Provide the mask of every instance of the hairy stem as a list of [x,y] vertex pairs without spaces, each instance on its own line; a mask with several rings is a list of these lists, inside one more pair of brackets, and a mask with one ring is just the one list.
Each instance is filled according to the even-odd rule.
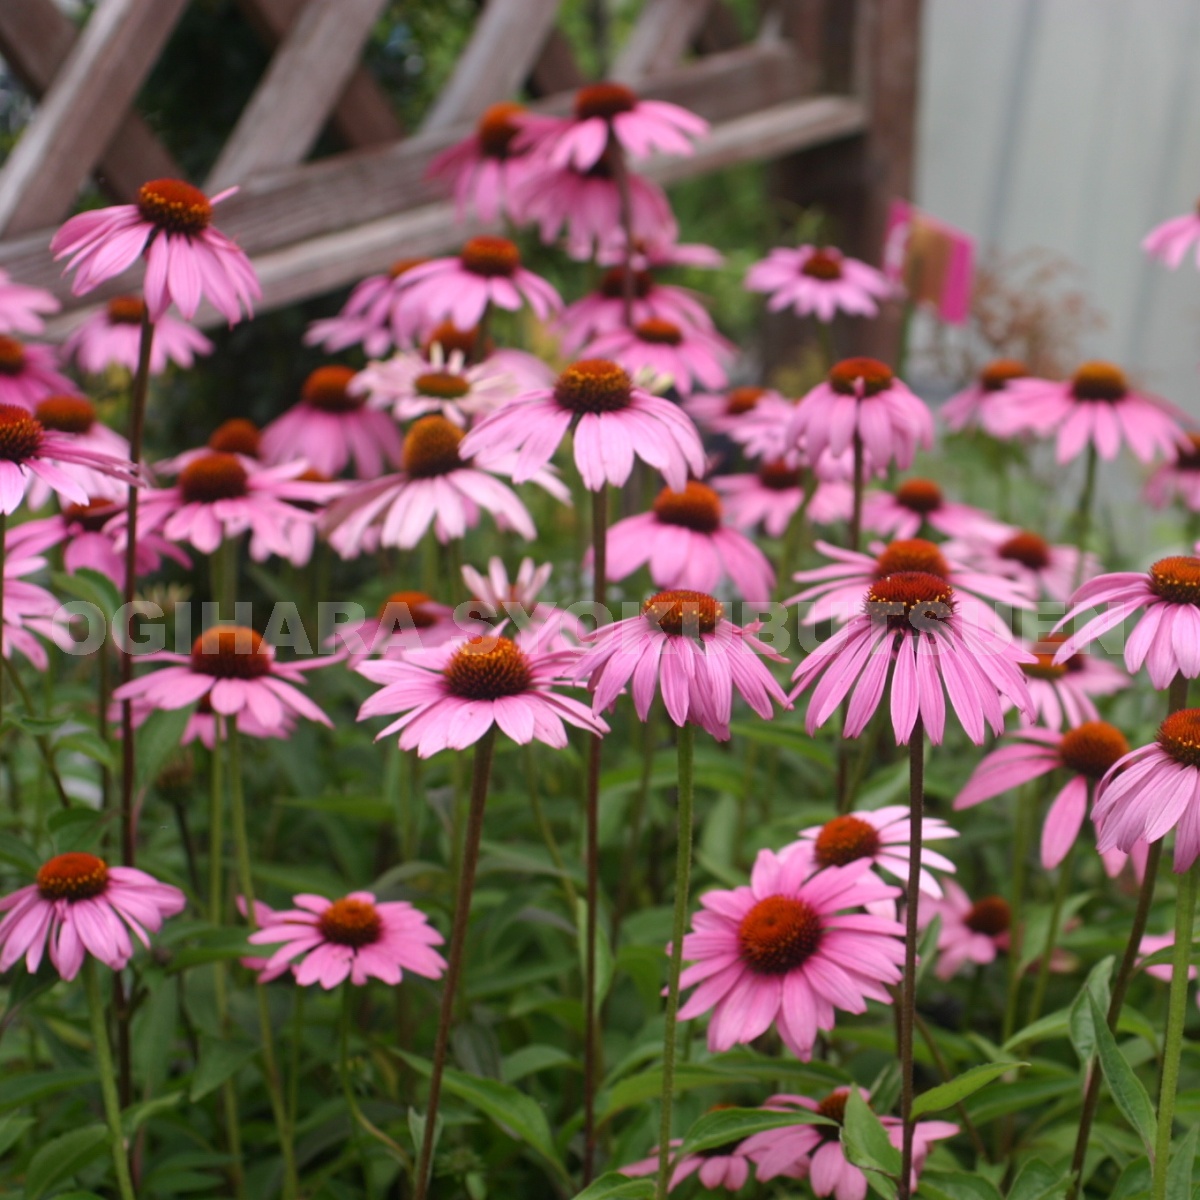
[[106,1120],[108,1125],[111,1150],[121,1200],[136,1200],[130,1172],[121,1121],[121,1112],[105,1013],[95,961],[90,954],[85,957],[83,972],[94,1049],[101,1087]]
[[910,813],[909,866],[906,895],[905,955],[899,1027],[899,1052],[901,1076],[902,1163],[897,1188],[898,1200],[908,1200],[911,1190],[914,1124],[912,1112],[914,1093],[914,1063],[913,1040],[916,1012],[918,917],[924,797],[924,731],[922,719],[918,716],[908,742],[910,783],[909,792]]

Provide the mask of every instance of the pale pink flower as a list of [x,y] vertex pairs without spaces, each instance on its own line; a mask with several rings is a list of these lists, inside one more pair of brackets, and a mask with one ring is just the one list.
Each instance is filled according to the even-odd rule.
[[699,386],[709,390],[723,388],[727,382],[727,368],[737,348],[714,330],[681,325],[659,318],[651,318],[631,328],[615,329],[595,337],[583,351],[586,358],[611,359],[634,375],[645,370],[668,378],[677,392],[686,397]]
[[260,454],[267,464],[280,464],[303,458],[313,470],[326,477],[337,477],[352,461],[358,478],[373,479],[382,474],[387,466],[399,466],[402,450],[402,437],[391,417],[367,406],[366,398],[349,388],[356,375],[352,368],[332,365],[314,369],[303,385],[300,402],[262,429]]
[[460,222],[473,212],[481,222],[491,224],[504,215],[513,216],[513,195],[533,169],[528,153],[514,143],[521,130],[520,119],[526,111],[522,105],[510,102],[499,102],[489,106],[478,120],[475,131],[466,138],[436,155],[428,166],[427,177],[444,182],[451,189],[456,205],[456,217]]
[[498,614],[507,614],[509,606],[531,613],[538,605],[538,596],[551,576],[553,568],[551,563],[536,565],[531,557],[522,559],[515,578],[511,580],[501,558],[494,556],[489,559],[487,574],[483,574],[470,565],[464,565],[461,572],[463,580],[472,598],[489,606]]
[[39,335],[44,328],[43,316],[59,311],[61,304],[49,291],[41,288],[20,284],[14,281],[7,271],[0,270],[0,334]]
[[[706,1189],[724,1188],[737,1192],[749,1179],[750,1162],[739,1145],[679,1157],[673,1155],[674,1161],[668,1188],[673,1191],[693,1175],[697,1177],[702,1187]],[[633,1178],[656,1175],[659,1167],[659,1154],[657,1146],[647,1158],[618,1168],[619,1173]],[[682,1144],[681,1138],[671,1141],[671,1149],[676,1152]]]
[[[487,471],[469,465],[459,453],[464,433],[444,417],[432,415],[419,418],[408,431],[403,447],[402,472],[358,485],[328,508],[323,523],[331,546],[344,558],[354,557],[368,547],[391,546],[410,549],[418,544],[430,528],[441,543],[459,539],[478,524],[482,510],[488,511],[501,529],[513,529],[528,541],[537,535],[532,518],[517,495],[491,471],[509,472],[512,464],[489,458]],[[530,477],[558,499],[566,501],[570,496],[548,469]]]
[[[1143,239],[1140,247],[1150,256],[1159,259],[1172,269],[1178,268],[1192,243],[1200,240],[1200,208],[1190,213],[1170,219],[1153,228]],[[1200,245],[1197,245],[1197,266],[1200,267]]]
[[1175,449],[1173,457],[1156,467],[1145,484],[1143,495],[1147,502],[1156,508],[1163,508],[1173,500],[1179,500],[1190,512],[1200,511],[1200,434],[1189,433]]
[[950,398],[938,410],[938,415],[952,432],[959,432],[979,425],[987,432],[992,432],[992,418],[997,413],[1002,413],[1010,396],[1009,385],[1013,380],[1029,377],[1029,372],[1024,363],[1014,359],[996,359],[984,366],[973,383]]
[[699,436],[689,419],[675,405],[635,385],[628,372],[613,361],[586,358],[569,366],[551,387],[525,393],[482,418],[466,436],[459,450],[464,457],[478,457],[484,465],[500,456],[516,456],[511,478],[520,484],[545,467],[569,430],[574,430],[573,451],[576,465],[587,489],[595,491],[608,485],[623,486],[631,474],[635,456],[659,470],[674,487],[683,488],[689,472],[700,473],[704,468],[704,455]]
[[826,380],[808,392],[793,409],[786,437],[789,443],[800,443],[810,462],[817,460],[826,447],[837,457],[853,447],[856,434],[870,463],[879,468],[893,461],[901,469],[909,468],[918,445],[930,449],[933,439],[933,422],[928,407],[881,362],[868,358],[850,358],[831,367]]
[[1188,416],[1164,399],[1131,389],[1123,371],[1109,362],[1093,361],[1082,364],[1069,380],[1016,379],[1007,386],[1005,407],[991,416],[991,432],[1004,437],[1029,432],[1041,437],[1056,432],[1056,461],[1061,464],[1074,459],[1090,444],[1102,460],[1113,461],[1124,443],[1139,461],[1148,463],[1157,457],[1169,457],[1187,443],[1183,426]]
[[526,112],[519,119],[522,129],[516,145],[526,145],[556,168],[570,166],[585,172],[597,164],[614,143],[635,161],[654,153],[686,156],[692,153],[692,142],[708,134],[708,122],[681,107],[667,102],[643,99],[625,85],[608,81],[585,85],[576,92],[573,114],[568,119]]
[[985,573],[1010,579],[1026,587],[1035,595],[1043,594],[1057,601],[1067,601],[1078,584],[1094,577],[1100,572],[1100,562],[1096,554],[1083,552],[1073,545],[1053,545],[1037,533],[1012,526],[1003,531],[992,529],[980,522],[974,534],[948,543],[944,547],[945,551]]
[[[89,400],[76,394],[59,394],[45,397],[37,403],[33,414],[45,430],[67,435],[74,447],[124,461],[129,459],[129,444],[127,439],[109,428],[98,420],[95,408]],[[77,481],[90,499],[124,501],[128,492],[128,483],[82,463],[62,463],[63,472]],[[41,508],[53,494],[52,488],[42,479],[33,479],[28,490],[28,502],[31,509]]]
[[423,338],[436,323],[420,304],[414,304],[402,285],[402,277],[414,268],[428,262],[426,258],[404,258],[396,261],[386,273],[368,277],[358,284],[337,316],[312,322],[303,338],[305,345],[318,346],[332,354],[360,343],[369,358],[377,358],[393,347],[408,348]]
[[170,663],[117,688],[113,694],[115,700],[141,701],[153,709],[175,710],[207,699],[214,712],[227,718],[248,709],[265,728],[277,728],[296,716],[331,727],[332,723],[323,711],[293,685],[304,682],[304,672],[329,665],[338,659],[330,656],[304,661],[279,662],[272,647],[253,629],[231,625],[216,625],[194,640],[190,656],[164,651],[138,656],[143,663]]
[[650,511],[615,522],[607,534],[607,578],[619,581],[646,565],[657,587],[711,592],[725,581],[735,593],[750,601],[768,601],[774,592],[775,573],[764,553],[744,534],[724,523],[722,505],[716,490],[706,484],[690,479],[682,489],[663,488]]
[[[287,740],[292,736],[296,722],[294,714],[286,709],[280,722],[268,724],[259,718],[249,707],[245,707],[232,718],[224,718],[227,728],[230,721],[235,721],[237,732],[241,735],[257,739]],[[218,715],[213,711],[210,699],[206,697],[201,699],[189,717],[180,740],[180,746],[186,746],[198,740],[211,752],[217,744],[217,729]],[[267,923],[264,914],[258,914],[255,921],[260,926]],[[143,706],[147,717],[152,710],[147,706]],[[270,909],[256,903],[256,910],[261,907],[269,913]],[[243,965],[249,965],[245,959]]]
[[522,267],[518,249],[513,242],[496,236],[482,235],[469,239],[458,256],[434,259],[413,267],[398,279],[398,302],[422,308],[432,321],[449,320],[462,329],[474,327],[479,323],[489,305],[515,312],[526,302],[538,318],[544,320],[561,309],[562,301],[555,289],[545,280]]
[[74,393],[77,389],[73,382],[58,371],[55,351],[49,346],[23,343],[12,337],[0,334],[0,405],[14,405],[31,411],[42,398],[55,393]]
[[746,275],[745,288],[751,291],[769,293],[768,311],[777,312],[790,307],[799,316],[813,315],[821,322],[830,323],[838,311],[857,316],[875,316],[878,312],[878,301],[893,296],[896,290],[882,272],[833,248],[802,245],[796,248],[774,247],[765,259],[751,265]]
[[[780,459],[789,448],[784,445],[783,434],[792,412],[792,403],[773,389],[754,386],[737,386],[718,393],[695,392],[682,399],[682,407],[704,430],[733,439],[746,447],[746,454],[752,458]],[[736,433],[756,414],[760,414],[758,424],[773,426],[768,435],[769,439],[764,445],[750,445]],[[756,442],[764,435],[760,434],[750,442]]]
[[1174,869],[1177,874],[1188,870],[1200,855],[1200,768],[1197,764],[1196,746],[1200,743],[1200,709],[1192,708],[1173,713],[1162,722],[1155,741],[1132,751],[1113,764],[1098,786],[1092,814],[1097,827],[1097,848],[1103,853],[1114,848],[1128,852],[1139,839],[1153,844],[1175,829]]
[[318,983],[327,991],[347,980],[354,986],[365,986],[372,977],[395,987],[402,981],[404,971],[438,980],[447,967],[442,955],[432,948],[445,940],[422,912],[404,900],[379,903],[372,892],[353,892],[335,901],[313,894],[294,895],[295,909],[273,911],[269,922],[249,935],[247,941],[257,945],[278,945],[259,977],[260,984],[276,978],[290,969],[298,986],[309,986]]
[[710,595],[692,590],[671,590],[658,593],[644,603],[640,615],[600,626],[584,639],[588,646],[571,671],[572,677],[587,680],[596,710],[609,709],[630,682],[635,711],[644,723],[656,694],[661,693],[668,716],[675,725],[697,724],[717,740],[728,740],[734,690],[764,720],[773,716],[773,704],[789,708],[784,692],[762,660],[786,661],[756,637],[758,623],[740,629],[726,618],[724,606]]
[[946,711],[943,687],[967,736],[978,745],[985,740],[985,721],[998,735],[1004,728],[1002,697],[1026,711],[1032,705],[1019,664],[1033,657],[1010,641],[961,618],[952,586],[944,578],[925,572],[897,572],[876,580],[865,593],[864,611],[815,648],[795,669],[792,699],[820,677],[811,697],[805,726],[810,734],[827,721],[848,696],[849,701],[843,735],[851,739],[861,734],[879,706],[891,675],[890,713],[897,745],[908,741],[919,715],[933,744],[942,742]]
[[[1069,779],[1056,794],[1046,814],[1041,841],[1041,861],[1046,870],[1059,866],[1078,836],[1086,814],[1089,791],[1130,750],[1125,736],[1111,724],[1094,720],[1064,732],[1029,727],[1009,735],[1008,741],[981,761],[953,803],[956,811],[969,808],[1062,768]],[[1104,861],[1110,875],[1118,873],[1125,859],[1123,854],[1116,861]]]
[[867,529],[896,538],[914,538],[926,524],[946,537],[958,539],[1000,538],[1012,529],[978,508],[947,499],[938,484],[926,478],[910,478],[898,484],[893,492],[875,491],[865,494],[863,505],[863,525]]
[[476,742],[495,724],[510,740],[523,745],[535,740],[556,748],[567,746],[565,723],[597,735],[608,733],[608,725],[586,704],[557,690],[580,651],[561,648],[546,650],[539,644],[537,631],[525,629],[512,638],[495,634],[461,638],[436,648],[409,652],[402,660],[368,660],[357,666],[357,672],[381,687],[360,706],[359,721],[381,715],[400,716],[377,735],[377,740],[398,732],[400,749],[415,750],[422,759],[446,748],[461,751]]
[[1039,723],[1049,728],[1075,727],[1101,718],[1091,697],[1109,695],[1130,686],[1131,680],[1118,666],[1102,658],[1077,651],[1063,662],[1055,662],[1055,655],[1068,635],[1046,634],[1038,642],[1025,644],[1037,661],[1022,663],[1033,706],[1033,715],[1022,714],[1022,724]]
[[261,429],[247,418],[235,417],[222,422],[212,433],[203,446],[190,448],[177,455],[154,462],[154,474],[176,476],[187,466],[211,452],[233,454],[249,461],[249,469],[258,469],[261,446]]
[[[74,361],[80,370],[90,374],[101,374],[116,366],[134,374],[138,366],[144,303],[138,296],[120,296],[113,298],[74,329],[63,343],[64,356]],[[182,368],[192,367],[196,355],[209,355],[215,348],[210,340],[191,325],[165,312],[155,323],[149,365],[150,374],[161,374],[171,362]]]
[[262,295],[254,269],[242,249],[211,225],[214,206],[238,190],[229,188],[210,199],[187,182],[162,178],[141,185],[136,203],[88,211],[70,218],[54,235],[50,248],[56,260],[69,257],[64,273],[75,271],[71,292],[80,296],[127,270],[144,253],[147,261],[143,289],[151,321],[157,322],[172,303],[190,321],[204,297],[231,325],[252,312],[252,303]]
[[[789,466],[785,459],[763,463],[756,473],[715,476],[710,481],[714,489],[719,493],[729,522],[741,529],[750,529],[761,525],[769,537],[781,538],[804,503],[806,491],[802,485],[802,470]],[[806,512],[807,520],[818,525],[836,523],[849,519],[853,505],[853,491],[847,484],[810,481],[815,490]]]
[[802,1061],[810,1059],[818,1033],[833,1030],[837,1011],[865,1013],[868,1000],[891,1004],[888,986],[899,982],[904,951],[902,926],[895,920],[858,911],[862,906],[896,898],[901,891],[880,881],[866,860],[808,875],[808,859],[760,850],[748,886],[705,893],[683,944],[683,958],[690,963],[681,976],[680,988],[696,987],[677,1015],[686,1022],[711,1011],[707,1042],[714,1053],[754,1041],[774,1024],[786,1046]]
[[1141,620],[1125,641],[1124,658],[1127,669],[1135,674],[1145,662],[1153,687],[1164,690],[1177,673],[1191,680],[1200,674],[1200,558],[1191,556],[1171,556],[1153,563],[1147,572],[1121,572],[1102,575],[1082,585],[1072,596],[1070,609],[1054,628],[1059,630],[1099,604],[1108,604],[1107,611],[1088,620],[1063,641],[1054,657],[1055,664],[1066,663],[1075,653],[1125,621],[1131,614],[1143,609]]
[[947,879],[944,883],[944,895],[940,899],[924,894],[920,896],[918,908],[918,925],[923,930],[937,917],[942,918],[937,941],[937,959],[935,973],[939,979],[949,980],[966,964],[986,965],[994,961],[999,951],[1008,951],[1010,943],[1011,910],[1007,900],[997,895],[986,896],[974,903],[954,880]]
[[[1140,956],[1137,966],[1142,967],[1142,961],[1159,951],[1174,947],[1175,943],[1174,931],[1158,935],[1144,935],[1139,943]],[[1173,963],[1162,963],[1143,968],[1148,975],[1165,982],[1170,983],[1174,974]],[[1196,966],[1192,965],[1188,969],[1188,981],[1195,981],[1198,973]],[[1200,992],[1197,992],[1196,1001],[1200,1005]]]
[[24,522],[6,530],[3,581],[3,614],[2,653],[6,659],[19,652],[38,670],[46,671],[49,656],[39,637],[65,646],[70,636],[53,621],[61,602],[50,591],[24,578],[48,568],[43,552],[60,541],[65,533],[54,525],[56,518]]
[[122,970],[132,958],[134,947],[128,935],[131,931],[145,947],[149,947],[148,933],[158,932],[165,918],[178,914],[186,906],[183,892],[137,869],[106,864],[104,860],[88,853],[70,852],[52,858],[40,866],[35,882],[0,899],[0,947],[0,972],[7,971],[24,956],[27,972],[36,974],[48,945],[50,961],[63,980],[74,980],[87,953],[114,970]]
[[[124,496],[119,500],[94,500],[85,505],[66,505],[60,514],[37,522],[28,522],[18,528],[24,529],[33,524],[43,524],[56,531],[57,539],[64,542],[63,565],[70,574],[86,569],[95,571],[108,578],[123,592],[125,576],[125,551],[112,527],[113,519],[125,510],[125,501]],[[134,558],[137,577],[158,571],[165,556],[185,567],[191,567],[191,560],[183,551],[160,535],[140,529]]]
[[461,624],[454,608],[436,601],[426,593],[418,591],[397,591],[388,596],[375,616],[337,625],[333,641],[347,650],[352,670],[365,656],[378,655],[388,658],[399,658],[413,650],[436,647],[466,634],[487,632],[482,622],[465,618]]
[[597,253],[596,264],[607,267],[624,266],[629,258],[629,264],[635,272],[650,271],[674,267],[712,269],[722,266],[726,257],[714,247],[698,243],[681,244],[676,239],[677,233],[652,237],[635,237],[632,256],[627,253],[625,231],[618,225]]

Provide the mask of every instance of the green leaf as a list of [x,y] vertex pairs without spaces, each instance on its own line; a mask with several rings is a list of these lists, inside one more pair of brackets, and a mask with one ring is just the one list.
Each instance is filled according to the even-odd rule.
[[1047,1102],[1078,1091],[1079,1083],[1077,1073],[1073,1072],[1058,1075],[1029,1078],[1009,1084],[1002,1088],[987,1090],[977,1094],[966,1102],[969,1114],[976,1125],[983,1124],[1012,1112],[1026,1111]]
[[642,1178],[630,1178],[617,1173],[607,1173],[596,1180],[581,1192],[577,1193],[573,1200],[650,1200],[655,1194],[656,1187],[654,1179]]
[[155,781],[173,753],[178,750],[186,725],[192,714],[192,705],[176,710],[161,710],[153,712],[137,730],[137,785],[140,790]]
[[201,1040],[198,1064],[191,1083],[189,1098],[192,1102],[197,1102],[223,1084],[245,1064],[255,1053],[255,1046],[223,1038],[206,1038]]
[[270,947],[253,945],[246,940],[249,932],[246,928],[218,928],[208,930],[197,944],[180,949],[174,953],[165,970],[172,974],[195,966],[245,957],[265,957],[270,951]]
[[14,1114],[10,1114],[0,1119],[0,1156],[4,1155],[23,1135],[35,1122],[32,1117],[21,1117]]
[[1012,1185],[1007,1200],[1054,1200],[1065,1193],[1069,1183],[1069,1176],[1056,1171],[1039,1158],[1032,1158],[1023,1165]]
[[1130,1161],[1122,1172],[1108,1200],[1141,1200],[1149,1195],[1151,1183],[1151,1167],[1147,1157],[1143,1156]]
[[[1139,959],[1137,965],[1140,970],[1147,967],[1173,964],[1175,948],[1173,943],[1143,958]],[[1195,962],[1200,952],[1200,938],[1192,943],[1191,961]]]
[[786,1111],[770,1111],[758,1108],[727,1108],[704,1114],[689,1128],[677,1157],[700,1153],[740,1141],[756,1133],[803,1124],[833,1125],[832,1121],[815,1112],[803,1109],[794,1109]]
[[47,820],[47,829],[51,833],[57,853],[92,849],[101,837],[104,826],[110,823],[111,819],[109,814],[84,807],[76,807],[53,813]]
[[39,1200],[58,1184],[66,1180],[85,1167],[106,1150],[108,1141],[108,1131],[104,1125],[92,1124],[71,1131],[42,1145],[30,1162],[25,1178],[25,1200]]
[[38,1071],[7,1078],[0,1083],[0,1109],[17,1108],[46,1099],[60,1092],[79,1088],[95,1082],[97,1076],[92,1069],[75,1070]]
[[502,1079],[505,1083],[514,1084],[521,1079],[545,1070],[566,1068],[577,1069],[579,1064],[577,1058],[558,1047],[546,1044],[531,1044],[520,1048],[502,1059],[501,1068]]
[[921,1174],[919,1194],[927,1200],[1000,1200],[1000,1194],[995,1185],[982,1175],[950,1171],[926,1171]]
[[183,1091],[174,1091],[153,1098],[130,1107],[122,1113],[122,1127],[126,1137],[132,1137],[143,1123],[162,1113],[177,1107],[183,1098]]
[[1104,1076],[1116,1105],[1140,1136],[1149,1153],[1154,1144],[1156,1128],[1155,1112],[1146,1089],[1122,1054],[1095,999],[1089,994],[1096,1047]]
[[42,860],[27,842],[6,834],[0,834],[0,861],[17,869],[30,878],[34,877],[42,864]]
[[1168,1166],[1166,1182],[1166,1200],[1192,1200],[1194,1167],[1197,1154],[1197,1143],[1200,1136],[1200,1127],[1193,1127],[1180,1144],[1172,1152]]
[[1095,1033],[1089,997],[1103,1013],[1107,1010],[1110,997],[1109,983],[1114,960],[1109,956],[1097,964],[1089,974],[1082,989],[1070,1007],[1068,1018],[1068,1025],[1071,1041],[1082,1063],[1087,1064],[1095,1050]]
[[53,741],[52,748],[56,754],[61,751],[78,753],[112,770],[116,770],[117,762],[113,747],[107,742],[101,739],[97,731],[87,728],[72,729]]
[[892,1144],[885,1129],[877,1116],[869,1107],[857,1088],[851,1087],[848,1094],[843,1125],[842,1143],[847,1158],[852,1164],[869,1171],[879,1172],[895,1178],[899,1175],[901,1167],[901,1154]]
[[912,1108],[912,1114],[914,1118],[930,1113],[942,1111],[955,1105],[968,1096],[979,1090],[1011,1069],[1027,1067],[1027,1062],[985,1064],[972,1068],[953,1079],[932,1088],[915,1098]]

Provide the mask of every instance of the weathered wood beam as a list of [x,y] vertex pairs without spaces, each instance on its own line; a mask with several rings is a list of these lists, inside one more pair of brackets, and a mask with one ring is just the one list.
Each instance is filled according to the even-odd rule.
[[422,132],[433,132],[476,120],[490,104],[510,98],[518,91],[536,62],[557,15],[560,0],[489,0],[479,17],[468,44],[461,54],[451,75],[422,123]]
[[634,26],[616,58],[609,73],[611,78],[628,83],[636,83],[651,74],[672,68],[680,62],[707,17],[710,5],[709,0],[647,0]]
[[82,181],[92,172],[129,110],[133,100],[185,7],[187,0],[102,0],[92,13],[0,173],[0,230],[10,235],[36,229],[67,214]]
[[575,90],[586,82],[586,77],[579,66],[569,41],[559,28],[551,28],[537,60],[532,67],[528,81],[535,96],[546,96]]
[[[351,147],[379,145],[398,139],[404,131],[390,100],[365,67],[359,65],[351,74],[331,115],[333,128],[344,144]],[[248,23],[269,47],[273,48],[281,41],[303,10],[306,0],[238,0],[238,5]]]
[[315,143],[330,112],[359,61],[363,45],[386,0],[311,0],[284,36],[266,72],[224,146],[205,184],[210,193],[303,160]]

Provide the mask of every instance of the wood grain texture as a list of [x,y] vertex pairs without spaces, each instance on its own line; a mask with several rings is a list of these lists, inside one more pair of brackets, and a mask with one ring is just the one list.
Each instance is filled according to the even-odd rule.
[[565,35],[558,28],[552,28],[549,32],[539,55],[530,72],[529,84],[535,96],[546,96],[575,90],[586,82],[586,78],[578,64],[571,46]]
[[311,0],[288,30],[205,183],[210,193],[245,181],[258,174],[297,164],[308,154],[360,58],[363,45],[386,0]]
[[711,0],[647,0],[634,26],[616,58],[609,73],[611,78],[628,83],[637,83],[647,76],[674,67],[682,59],[708,15]]

